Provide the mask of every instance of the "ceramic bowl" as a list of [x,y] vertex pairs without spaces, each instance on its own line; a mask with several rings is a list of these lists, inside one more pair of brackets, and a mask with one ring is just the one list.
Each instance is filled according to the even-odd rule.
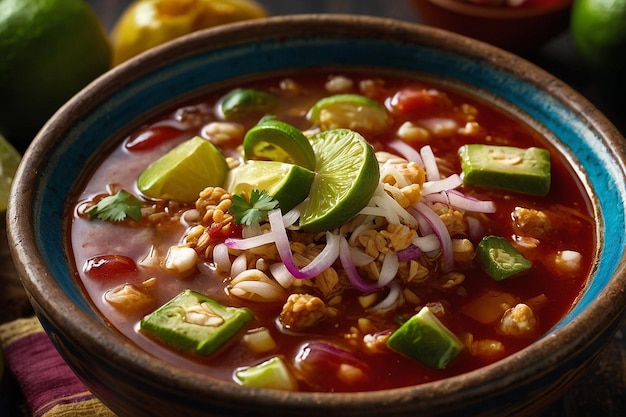
[[[14,259],[38,317],[62,356],[89,388],[119,416],[370,416],[443,415],[533,415],[560,396],[579,376],[614,333],[626,302],[624,265],[626,196],[624,138],[588,101],[550,75],[514,55],[473,40],[436,29],[396,21],[362,16],[307,15],[277,17],[199,32],[139,56],[105,74],[67,103],[43,128],[25,154],[12,190],[8,212],[8,234]],[[239,387],[177,368],[142,351],[111,328],[94,309],[76,281],[69,262],[63,221],[68,196],[89,164],[114,141],[121,140],[125,132],[203,87],[234,78],[289,69],[326,66],[379,67],[410,71],[454,83],[480,98],[504,107],[553,138],[557,147],[571,160],[572,166],[592,195],[598,226],[599,253],[589,283],[571,311],[546,335],[526,349],[495,364],[460,376],[408,388],[362,393],[297,393]]]
[[555,0],[544,6],[522,7],[513,7],[493,6],[474,4],[464,0],[411,0],[423,23],[448,30],[483,41],[508,50],[518,52],[524,52],[540,46],[564,31],[568,27],[570,10],[572,4],[572,0]]

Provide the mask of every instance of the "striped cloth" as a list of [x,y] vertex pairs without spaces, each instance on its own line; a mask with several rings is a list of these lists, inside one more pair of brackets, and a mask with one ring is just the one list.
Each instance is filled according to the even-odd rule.
[[6,371],[12,373],[22,392],[33,417],[116,417],[111,411],[92,395],[66,364],[54,347],[36,317],[20,319],[0,325],[0,345],[3,347]]

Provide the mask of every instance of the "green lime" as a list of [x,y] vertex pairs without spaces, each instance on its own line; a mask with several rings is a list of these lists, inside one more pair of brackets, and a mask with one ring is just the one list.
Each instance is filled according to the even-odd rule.
[[339,226],[362,210],[368,203],[379,183],[379,166],[373,149],[359,133],[346,129],[332,129],[318,133],[310,138],[317,159],[316,170],[316,175],[309,194],[310,200],[300,219],[300,227],[310,231],[320,231],[331,230]]
[[197,136],[182,143],[148,166],[140,175],[137,181],[137,185],[140,191],[150,197],[161,199],[169,199],[184,202],[190,202],[195,201],[202,190],[209,186],[222,186],[229,169],[226,160],[219,150],[211,142]]
[[287,212],[308,197],[314,179],[315,173],[301,166],[277,161],[249,161],[230,171],[225,182],[225,188],[234,195],[242,193],[248,196],[255,189],[263,191],[277,200],[282,211]]
[[0,6],[0,89],[2,96],[0,103],[0,131],[18,150],[23,151],[48,118],[73,95],[95,78],[110,68],[111,56],[111,47],[106,33],[94,12],[84,0],[1,0]]
[[309,110],[308,119],[320,126],[322,130],[326,130],[336,128],[344,128],[364,132],[376,133],[384,130],[391,124],[391,118],[386,108],[378,102],[364,96],[356,94],[338,94],[321,99]]
[[243,150],[245,159],[260,160],[270,160],[296,164],[311,170],[315,170],[315,154],[311,145],[307,137],[298,129],[286,123],[276,120],[265,120],[249,130],[245,136],[243,143]]
[[274,95],[266,92],[254,89],[247,89],[237,88],[226,94],[220,101],[220,109],[222,114],[225,119],[231,119],[246,115],[265,115],[275,107],[277,98]]
[[12,181],[18,165],[21,159],[20,155],[6,139],[0,134],[0,213],[4,213],[6,209]]
[[626,67],[626,0],[576,0],[573,5],[571,16],[571,32],[572,38],[583,59],[595,69],[604,73],[617,75],[621,78]]

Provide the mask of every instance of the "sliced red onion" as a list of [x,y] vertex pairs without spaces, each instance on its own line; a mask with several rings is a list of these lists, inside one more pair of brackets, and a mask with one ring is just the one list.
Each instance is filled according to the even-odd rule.
[[466,218],[468,226],[468,236],[471,242],[478,242],[485,234],[483,225],[479,220],[473,217],[468,216]]
[[414,217],[406,210],[392,197],[386,192],[383,184],[381,183],[376,189],[369,203],[359,214],[373,215],[375,216],[384,217],[390,224],[399,224],[401,218],[404,223],[410,226],[417,226],[417,224]]
[[[249,236],[241,239],[235,238],[227,238],[224,243],[230,248],[241,250],[248,250],[265,244],[274,243],[276,239],[274,233],[270,232],[271,233],[258,234],[250,236],[252,234],[261,232],[261,230],[258,224],[244,227],[244,236],[248,236]],[[300,216],[300,211],[295,208],[281,217],[285,228],[294,224]]]
[[423,184],[422,189],[422,195],[425,196],[431,194],[437,193],[454,189],[458,187],[463,184],[461,177],[457,174],[453,174],[445,178],[433,181],[428,181]]
[[274,233],[271,232],[247,238],[227,238],[224,243],[229,248],[240,250],[246,250],[261,246],[267,244],[275,242],[275,237]]
[[393,253],[388,253],[390,254],[385,254],[384,259],[382,264],[378,281],[378,285],[382,287],[386,286],[393,281],[396,276],[398,272],[398,258],[397,254]]
[[340,246],[339,257],[345,272],[350,282],[355,289],[363,293],[368,293],[380,290],[379,284],[372,282],[368,282],[360,276],[351,257],[350,246],[346,239],[342,236],[340,236]]
[[426,145],[420,149],[420,154],[422,158],[426,175],[426,179],[429,181],[436,181],[441,179],[438,167],[435,156],[430,146]]
[[268,219],[274,235],[277,249],[283,263],[288,270],[295,278],[302,279],[309,279],[317,276],[333,264],[339,255],[339,236],[328,232],[326,234],[326,244],[323,250],[308,265],[301,269],[296,265],[291,250],[285,226],[282,219],[282,215],[279,209],[273,209],[268,214]]
[[415,236],[413,239],[412,244],[418,247],[422,252],[427,253],[435,251],[441,249],[441,244],[437,236],[432,232],[428,234],[423,236]]
[[406,262],[418,259],[421,256],[422,252],[418,246],[411,244],[406,248],[398,252],[397,251],[398,262]]
[[401,286],[397,282],[393,282],[389,287],[389,292],[385,298],[375,305],[367,309],[368,312],[387,309],[393,306],[393,304],[397,302],[401,292]]
[[413,206],[416,211],[425,218],[425,219],[430,225],[437,236],[441,244],[441,249],[443,257],[443,272],[448,272],[452,270],[454,263],[451,238],[445,225],[436,213],[422,202],[420,202]]
[[418,151],[417,151],[411,146],[405,142],[400,140],[392,140],[387,142],[387,146],[396,152],[408,161],[417,163],[420,167],[424,167],[424,163]]
[[488,200],[479,200],[469,196],[467,196],[456,190],[448,190],[429,194],[422,196],[422,201],[425,202],[435,203],[436,202],[445,204],[456,208],[460,210],[481,213],[493,213],[496,211],[495,202]]
[[353,247],[354,246],[350,246],[350,255],[354,265],[358,267],[366,265],[374,260],[376,258],[371,257],[361,250]]
[[289,288],[293,283],[295,279],[288,270],[283,263],[279,262],[275,262],[277,263],[272,263],[269,267],[270,272],[275,280],[284,288]]
[[293,225],[300,217],[300,211],[299,206],[297,206],[282,216],[285,227],[289,227]]
[[455,190],[451,190],[446,194],[450,202],[450,205],[462,210],[483,213],[494,213],[496,210],[495,202],[487,200],[485,201],[478,200],[472,197],[467,196]]
[[373,230],[377,227],[373,221],[368,221],[370,222],[365,222],[357,226],[352,232],[349,239],[349,242],[354,245],[356,241],[356,240],[360,234],[368,230]]
[[424,216],[419,215],[415,215],[416,211],[412,209],[413,214],[417,221],[418,225],[418,229],[422,236],[428,236],[433,234],[434,233],[430,223],[428,222]]

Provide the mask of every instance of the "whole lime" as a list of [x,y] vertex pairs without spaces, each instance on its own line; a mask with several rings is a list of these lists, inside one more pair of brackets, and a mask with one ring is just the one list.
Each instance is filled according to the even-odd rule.
[[621,77],[626,67],[626,0],[576,0],[573,5],[571,16],[571,33],[573,41],[586,63],[601,75],[617,75]]
[[65,102],[91,81],[111,67],[111,47],[106,32],[90,6],[82,0],[0,0],[0,90],[2,95],[0,101],[0,132],[22,152],[48,118]]

